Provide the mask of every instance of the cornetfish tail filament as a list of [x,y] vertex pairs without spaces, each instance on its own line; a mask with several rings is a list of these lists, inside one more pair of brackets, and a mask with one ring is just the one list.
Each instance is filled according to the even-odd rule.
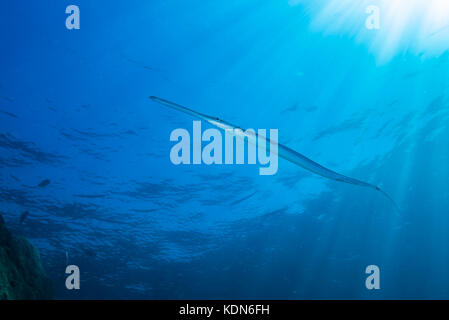
[[[278,155],[282,158],[303,168],[311,172],[326,178],[354,185],[371,188],[379,192],[389,200],[394,206],[399,213],[399,208],[393,199],[385,192],[377,186],[372,184],[343,175],[333,171],[321,165],[301,154],[281,144],[278,144]],[[245,131],[239,127],[216,117],[209,116],[172,102],[155,96],[150,96],[150,99],[158,103],[190,115],[205,121],[215,126],[224,130],[232,130],[239,129]],[[256,133],[256,136],[265,140],[270,144],[273,144],[269,139]]]

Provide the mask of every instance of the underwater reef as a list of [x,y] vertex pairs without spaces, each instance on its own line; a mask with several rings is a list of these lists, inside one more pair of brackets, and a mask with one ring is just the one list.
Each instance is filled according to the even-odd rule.
[[4,220],[0,214],[0,300],[21,300],[44,299],[51,299],[53,295],[53,290],[51,282],[44,272],[40,257],[39,251],[29,242],[25,238],[15,236],[7,229]]

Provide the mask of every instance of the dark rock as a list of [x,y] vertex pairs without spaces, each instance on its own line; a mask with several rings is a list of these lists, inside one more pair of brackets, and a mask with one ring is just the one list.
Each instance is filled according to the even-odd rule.
[[1,215],[0,216],[0,300],[31,299],[51,299],[53,294],[52,286],[50,281],[45,275],[40,258],[39,251],[30,243],[25,238],[13,236],[7,228]]

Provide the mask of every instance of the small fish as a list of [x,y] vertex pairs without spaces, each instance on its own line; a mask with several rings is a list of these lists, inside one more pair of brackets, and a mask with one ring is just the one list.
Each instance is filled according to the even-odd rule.
[[46,180],[41,181],[38,186],[39,187],[43,188],[44,187],[48,186],[51,182],[49,179],[44,179]]
[[25,211],[21,214],[20,219],[20,224],[24,224],[23,223],[29,215],[29,212],[27,211]]
[[257,191],[251,194],[244,197],[240,199],[234,201],[229,205],[233,206],[245,201],[246,200],[250,199],[251,198],[258,193],[257,192]]
[[296,111],[298,106],[298,103],[295,104],[288,108],[282,111],[281,110],[281,114],[285,114],[287,113]]
[[6,111],[0,110],[0,114],[1,113],[5,115],[9,116],[13,118],[18,118],[17,115],[14,114]]
[[68,264],[69,260],[69,255],[68,251],[65,251],[66,263],[66,265],[70,265]]

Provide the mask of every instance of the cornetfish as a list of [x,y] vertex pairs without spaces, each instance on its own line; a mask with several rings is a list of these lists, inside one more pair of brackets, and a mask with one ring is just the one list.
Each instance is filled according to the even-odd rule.
[[[278,150],[278,156],[307,170],[323,177],[345,183],[373,189],[379,192],[387,198],[395,207],[399,211],[400,211],[394,200],[385,192],[377,186],[363,181],[346,176],[331,170],[321,165],[292,149],[281,144],[277,144]],[[233,130],[234,133],[242,138],[248,138],[248,143],[257,144],[257,139],[261,138],[270,144],[270,147],[276,143],[267,138],[254,132],[246,131],[239,127],[216,117],[209,116],[195,111],[183,106],[155,96],[149,96],[150,99],[158,103],[169,107],[205,121],[223,130]]]

